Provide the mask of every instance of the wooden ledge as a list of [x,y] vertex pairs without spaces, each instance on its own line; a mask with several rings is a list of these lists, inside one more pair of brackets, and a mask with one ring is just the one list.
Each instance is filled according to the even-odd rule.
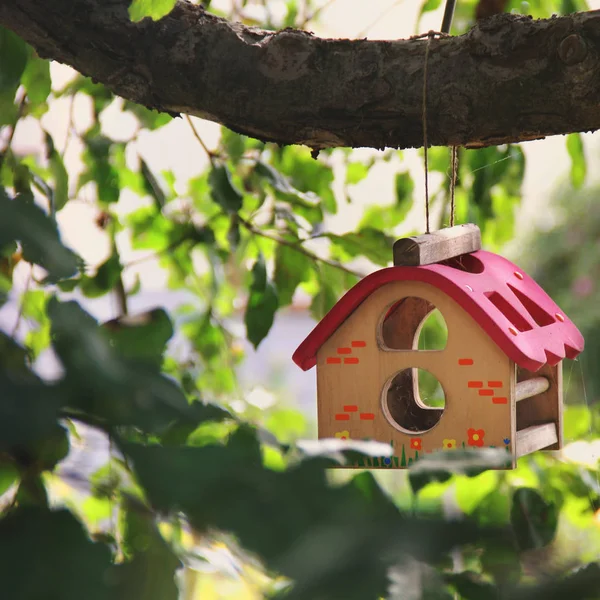
[[536,377],[516,383],[515,393],[516,401],[518,402],[537,395],[541,394],[549,389],[550,383],[546,377]]
[[555,422],[550,422],[539,425],[534,425],[517,432],[516,447],[516,458],[529,454],[556,444],[558,440],[557,428]]

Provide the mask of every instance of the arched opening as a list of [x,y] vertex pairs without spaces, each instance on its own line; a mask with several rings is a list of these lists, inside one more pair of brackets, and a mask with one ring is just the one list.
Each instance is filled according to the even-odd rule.
[[383,349],[396,350],[442,350],[446,347],[448,336],[448,331],[446,323],[440,311],[430,302],[422,298],[412,296],[401,299],[389,308],[383,320],[381,331],[381,340]]
[[428,371],[416,368],[410,368],[401,371],[389,380],[383,390],[382,405],[383,411],[388,421],[399,430],[410,433],[423,433],[433,428],[441,419],[445,406],[445,396],[443,388],[435,376]]

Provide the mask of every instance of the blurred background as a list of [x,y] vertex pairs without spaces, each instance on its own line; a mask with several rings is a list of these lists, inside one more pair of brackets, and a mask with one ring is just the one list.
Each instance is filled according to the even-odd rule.
[[[158,181],[173,213],[188,214],[191,206],[204,211],[205,174],[211,158],[205,150],[234,152],[235,144],[242,143],[241,152],[253,152],[253,141],[238,142],[219,125],[194,118],[165,119],[148,111],[138,114],[122,99],[110,97],[98,112],[98,94],[72,92],[82,81],[67,65],[50,64],[52,91],[44,115],[20,118],[14,133],[12,151],[48,167],[46,134],[50,135],[69,175],[69,203],[56,215],[63,241],[83,258],[91,278],[110,261],[116,243],[131,316],[162,306],[175,318],[176,332],[169,345],[167,365],[175,377],[180,363],[188,366],[205,399],[227,403],[239,415],[262,424],[284,442],[316,436],[316,373],[301,371],[290,358],[325,310],[354,281],[341,279],[329,288],[330,300],[321,307],[316,280],[302,281],[289,305],[277,311],[269,333],[256,348],[247,340],[244,318],[247,297],[235,288],[255,261],[255,253],[215,276],[214,265],[196,249],[186,254],[193,275],[178,275],[163,253],[154,249],[168,243],[168,233],[149,221],[149,212],[157,200],[139,181],[139,164]],[[600,268],[599,135],[578,134],[477,151],[460,151],[457,222],[473,221],[481,226],[486,247],[509,257],[533,276],[580,328],[586,339],[586,350],[578,361],[565,361],[566,441],[564,460],[595,466],[600,456],[600,368]],[[424,171],[422,150],[386,151],[339,149],[322,153],[315,162],[306,148],[265,150],[302,192],[312,191],[333,200],[338,210],[324,213],[322,230],[340,237],[367,227],[381,229],[390,239],[424,231]],[[443,2],[409,0],[213,0],[208,10],[249,25],[278,29],[289,25],[308,29],[320,36],[339,38],[397,39],[440,28]],[[36,272],[23,262],[15,266],[10,301],[0,309],[0,328],[39,350],[34,367],[44,378],[58,378],[61,367],[47,346],[49,331],[41,316],[46,294],[35,285]],[[226,547],[206,546],[202,569],[215,571],[214,581],[204,579],[197,598],[256,597],[255,582],[236,562]],[[101,135],[113,143],[110,161],[120,172],[119,202],[110,206],[116,220],[129,225],[110,229],[111,216],[97,203],[98,187],[86,175],[90,170],[88,133],[98,118]],[[500,477],[531,481],[539,465],[535,459],[509,474],[485,473],[474,486],[455,481],[452,496],[446,488],[431,486],[420,502],[466,512],[482,493],[500,485]],[[73,499],[79,493],[67,476],[93,473],[107,461],[108,446],[102,435],[89,432],[80,438],[62,469],[66,483],[55,482],[56,493]],[[574,501],[564,526],[565,552],[600,553],[600,515],[593,532]],[[436,147],[430,151],[433,222],[446,225],[450,150]],[[315,255],[334,256],[358,274],[369,274],[382,264],[333,245],[328,237],[316,236],[305,244]],[[91,286],[64,295],[76,297],[101,323],[122,316],[119,294],[97,294]],[[401,504],[409,501],[404,472],[384,472],[376,476]],[[505,9],[549,18],[560,2],[505,2]],[[460,34],[473,25],[478,1],[459,1],[453,32]],[[575,9],[600,9],[600,0],[573,3]],[[144,230],[152,225],[155,239],[144,239]],[[79,501],[90,504],[84,488]],[[207,331],[214,337],[208,350]],[[173,262],[180,256],[168,251]]]

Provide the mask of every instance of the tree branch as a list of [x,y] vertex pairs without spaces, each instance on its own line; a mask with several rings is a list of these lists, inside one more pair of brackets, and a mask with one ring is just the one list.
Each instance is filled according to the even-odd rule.
[[[185,113],[215,121],[246,135],[283,144],[304,144],[315,149],[338,146],[361,147],[420,147],[423,142],[421,109],[425,40],[372,41],[320,39],[307,32],[288,30],[269,32],[226,21],[204,11],[201,7],[179,2],[171,14],[156,23],[147,18],[138,24],[129,21],[126,0],[0,0],[0,23],[16,32],[36,48],[39,54],[67,64],[108,86],[112,91],[135,102],[174,114]],[[431,40],[428,69],[428,134],[431,145],[485,146],[600,128],[600,105],[597,81],[600,76],[600,11],[538,21],[515,15],[500,15],[480,22],[464,36]]]

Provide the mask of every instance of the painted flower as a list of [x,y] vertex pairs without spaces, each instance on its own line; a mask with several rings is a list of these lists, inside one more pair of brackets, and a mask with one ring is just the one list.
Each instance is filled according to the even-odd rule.
[[410,447],[412,450],[421,451],[422,449],[422,439],[420,438],[412,438],[410,442]]
[[471,446],[482,447],[484,444],[484,437],[485,433],[483,429],[478,429],[470,428],[467,430],[468,438],[468,445]]
[[444,439],[443,442],[443,449],[445,450],[449,450],[456,449],[457,444],[455,439]]
[[510,442],[510,439],[508,438],[504,438],[503,440],[504,444],[508,446]]
[[349,440],[350,438],[350,434],[348,430],[343,430],[345,431],[336,432],[334,437],[342,440]]
[[392,462],[392,461],[391,457],[384,457],[383,460],[383,464],[386,466],[390,466]]

